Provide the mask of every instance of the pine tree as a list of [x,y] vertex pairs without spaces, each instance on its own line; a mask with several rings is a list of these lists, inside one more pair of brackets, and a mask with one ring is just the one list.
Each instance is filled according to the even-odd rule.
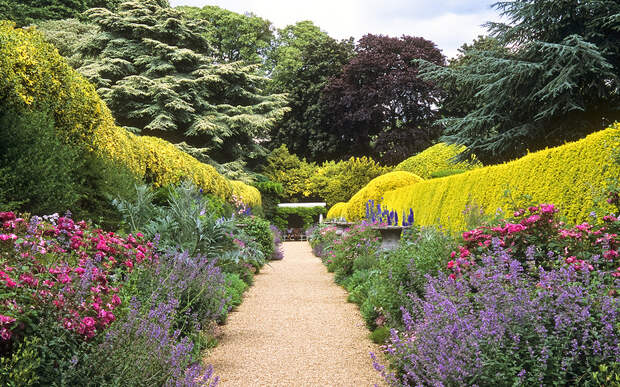
[[444,68],[428,63],[422,63],[422,76],[439,84],[448,90],[455,87],[473,91],[473,108],[459,115],[452,108],[452,115],[440,121],[446,126],[443,141],[466,145],[468,149],[463,158],[474,154],[485,164],[499,162],[519,157],[528,152],[579,138],[590,132],[599,130],[620,118],[620,2],[608,0],[514,0],[495,3],[494,7],[503,12],[509,23],[487,23],[491,36],[498,40],[504,49],[473,48],[467,51],[467,60],[461,65]]

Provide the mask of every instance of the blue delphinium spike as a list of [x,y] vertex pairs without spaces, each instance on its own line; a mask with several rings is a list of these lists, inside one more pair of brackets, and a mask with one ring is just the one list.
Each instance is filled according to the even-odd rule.
[[410,208],[410,210],[409,215],[407,220],[410,226],[414,224],[414,213],[412,208]]
[[398,214],[397,211],[394,211],[394,219],[395,217],[394,225],[398,226],[399,222]]

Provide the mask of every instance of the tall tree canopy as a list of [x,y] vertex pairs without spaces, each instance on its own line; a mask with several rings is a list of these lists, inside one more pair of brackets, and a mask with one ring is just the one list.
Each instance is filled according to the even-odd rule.
[[81,13],[90,8],[107,8],[112,10],[116,9],[123,0],[0,0],[0,20],[5,19],[14,21],[19,26],[23,26],[39,22],[45,20],[54,20],[78,17]]
[[271,74],[273,80],[272,89],[278,92],[284,92],[288,94],[290,110],[283,119],[272,131],[272,143],[277,146],[284,144],[294,153],[315,162],[338,157],[331,151],[337,140],[327,126],[323,126],[320,99],[322,91],[330,78],[338,75],[353,55],[354,45],[352,39],[338,41],[332,38],[313,24],[307,21],[291,25],[279,30],[269,58],[272,67]]
[[259,17],[251,13],[240,14],[215,6],[206,6],[202,8],[181,6],[177,8],[193,18],[206,21],[209,41],[216,50],[217,57],[223,62],[242,61],[249,63],[262,63],[274,37],[272,25],[270,21]]
[[620,117],[619,77],[620,73],[620,3],[615,0],[570,0],[560,1],[514,0],[497,2],[493,5],[507,18],[508,23],[487,23],[491,34],[506,49],[500,50],[482,47],[468,51],[466,62],[459,66],[445,68],[429,63],[422,64],[422,76],[447,88],[454,87],[471,91],[477,101],[469,112],[457,112],[442,121],[446,128],[444,141],[466,145],[468,150],[463,156],[474,154],[485,164],[504,161],[521,156],[527,152],[579,138],[590,132],[601,129]]
[[423,38],[406,36],[399,38],[376,35],[366,35],[359,42],[356,48],[356,54],[344,68],[341,75],[330,80],[323,93],[324,121],[338,141],[333,152],[343,157],[368,155],[389,164],[394,164],[429,146],[439,133],[433,126],[440,97],[440,92],[432,82],[422,80],[418,75],[419,70],[415,60],[422,59],[440,66],[445,66],[445,58],[434,43]]
[[[286,111],[286,100],[283,95],[267,94],[264,90],[269,80],[256,72],[258,65],[246,65],[240,62],[222,63],[215,57],[217,53],[209,43],[209,28],[207,22],[187,18],[183,12],[163,6],[154,0],[124,2],[116,13],[105,9],[90,9],[86,14],[89,20],[97,26],[96,33],[86,35],[77,45],[79,59],[73,58],[73,63],[79,66],[78,70],[96,85],[99,93],[111,109],[118,123],[135,132],[157,136],[178,144],[182,149],[207,162],[218,164],[239,161],[254,161],[266,154],[259,141],[267,138],[270,130]],[[46,28],[53,30],[53,23]]]

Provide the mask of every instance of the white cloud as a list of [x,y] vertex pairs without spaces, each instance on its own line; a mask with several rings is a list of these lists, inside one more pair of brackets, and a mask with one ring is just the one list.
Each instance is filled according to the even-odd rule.
[[333,37],[340,39],[352,36],[358,39],[368,33],[396,36],[408,35],[424,37],[436,43],[446,56],[453,57],[461,45],[469,42],[486,31],[481,25],[490,20],[498,20],[497,12],[490,8],[491,0],[446,0],[442,1],[424,0],[385,0],[381,1],[371,0],[326,0],[304,1],[268,0],[171,0],[171,6],[190,5],[196,6],[215,5],[240,13],[250,12],[269,20],[278,28],[304,20],[310,20]]

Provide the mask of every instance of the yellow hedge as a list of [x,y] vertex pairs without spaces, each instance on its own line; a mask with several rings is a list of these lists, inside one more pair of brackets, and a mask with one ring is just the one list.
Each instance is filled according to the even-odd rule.
[[384,193],[400,187],[411,185],[424,181],[421,177],[411,173],[403,171],[397,171],[385,174],[372,180],[363,188],[354,195],[348,202],[346,210],[346,218],[350,221],[357,221],[364,217],[366,210],[366,205],[369,200],[373,200],[377,203],[381,201]]
[[250,186],[240,181],[231,180],[230,182],[232,187],[233,194],[238,197],[242,198],[244,203],[253,206],[261,205],[261,197],[260,193],[258,189],[252,186]]
[[445,170],[469,170],[483,166],[478,162],[471,163],[469,162],[455,162],[451,161],[455,156],[462,152],[465,148],[464,146],[452,145],[444,143],[439,143],[403,161],[395,167],[394,171],[408,171],[426,179],[430,178],[433,173]]
[[609,129],[592,134],[582,140],[530,154],[520,159],[503,164],[476,169],[462,174],[436,179],[386,192],[383,201],[389,208],[401,211],[413,208],[417,225],[439,224],[454,230],[462,230],[466,224],[462,212],[468,205],[479,205],[488,213],[494,213],[499,208],[506,210],[508,202],[504,194],[508,188],[513,198],[529,194],[534,202],[556,204],[569,222],[580,222],[586,219],[595,199],[604,193],[607,178],[620,176],[620,167],[613,160],[613,151],[620,148],[620,125],[616,124]]
[[333,205],[328,212],[326,216],[326,219],[335,219],[346,218],[347,203],[343,202],[340,202]]
[[242,183],[232,183],[216,172],[214,168],[199,161],[178,149],[170,143],[158,138],[136,136],[115,125],[110,111],[97,94],[93,86],[68,65],[53,46],[46,42],[40,33],[32,29],[16,29],[12,22],[0,21],[0,100],[9,105],[32,110],[51,109],[59,132],[66,142],[83,147],[103,157],[111,159],[126,167],[139,177],[157,186],[175,183],[187,177],[205,191],[227,200],[235,190],[245,203],[253,206],[261,204],[260,195],[257,190]]

